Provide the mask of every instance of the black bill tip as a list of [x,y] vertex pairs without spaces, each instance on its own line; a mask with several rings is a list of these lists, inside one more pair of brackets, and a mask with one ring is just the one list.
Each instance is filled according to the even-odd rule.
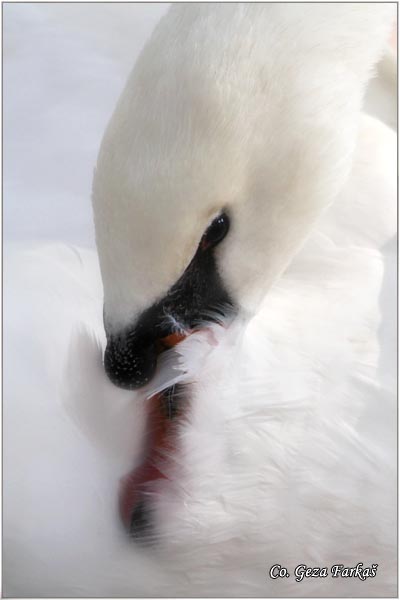
[[122,338],[109,340],[104,355],[104,365],[106,373],[112,383],[121,388],[129,390],[140,388],[149,382],[152,378],[155,372],[157,363],[157,352],[154,344],[144,345],[136,345],[134,347]]

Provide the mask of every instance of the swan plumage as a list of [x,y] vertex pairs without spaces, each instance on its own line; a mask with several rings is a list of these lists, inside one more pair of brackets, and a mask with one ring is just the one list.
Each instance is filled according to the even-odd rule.
[[[362,116],[350,175],[334,202],[308,230],[302,245],[280,278],[276,269],[266,297],[245,306],[227,329],[214,325],[187,338],[173,352],[179,356],[178,380],[192,384],[192,406],[179,433],[180,449],[174,458],[177,475],[161,490],[155,505],[159,543],[153,551],[133,545],[116,519],[117,487],[140,449],[146,401],[142,394],[116,388],[106,379],[101,353],[106,341],[103,329],[102,282],[95,252],[65,245],[9,246],[5,258],[5,309],[8,315],[5,331],[4,488],[5,584],[7,595],[219,595],[390,595],[396,587],[395,527],[395,376],[392,362],[395,341],[391,329],[392,312],[385,310],[395,284],[389,280],[395,264],[395,135],[373,118]],[[277,562],[291,569],[299,562],[318,566],[379,562],[378,576],[364,582],[354,579],[269,580],[268,568]],[[121,323],[134,313],[125,295],[126,259],[108,305],[116,312],[114,323]],[[185,267],[185,258],[142,294],[135,306],[144,306]],[[194,253],[194,242],[181,244],[182,255]],[[171,248],[167,237],[154,240],[154,247]],[[105,272],[102,249],[104,286],[111,281]],[[11,367],[20,364],[24,375]],[[230,287],[240,289],[238,278]],[[195,224],[200,231],[207,221]],[[107,234],[100,232],[99,245]]]

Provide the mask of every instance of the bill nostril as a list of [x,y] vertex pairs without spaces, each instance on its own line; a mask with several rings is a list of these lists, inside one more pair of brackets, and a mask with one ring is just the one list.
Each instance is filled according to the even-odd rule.
[[150,381],[154,374],[156,367],[157,359],[157,355],[154,343],[148,344],[138,344],[132,345],[120,338],[113,340],[109,340],[104,355],[104,367],[107,375],[113,384],[124,389],[136,389],[141,387]]

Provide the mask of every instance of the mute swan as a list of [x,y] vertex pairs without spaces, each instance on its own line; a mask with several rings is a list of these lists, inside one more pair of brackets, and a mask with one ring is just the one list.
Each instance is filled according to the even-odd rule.
[[[175,5],[161,22],[138,61],[104,137],[93,183],[93,203],[101,276],[94,253],[62,246],[9,249],[5,264],[7,326],[5,336],[4,516],[5,590],[8,596],[240,595],[244,596],[391,595],[396,585],[394,376],[391,367],[391,333],[379,312],[395,259],[395,141],[393,133],[375,119],[359,115],[364,87],[383,46],[393,14],[389,5],[314,4],[222,5]],[[132,487],[128,483],[153,452],[145,435],[151,401],[164,410],[160,423],[168,432],[153,466],[159,470],[152,485],[147,474]],[[332,565],[357,566],[371,567],[368,578],[331,576]],[[329,570],[327,576],[301,578],[299,565]],[[11,363],[24,365],[24,377],[12,379]],[[118,520],[117,499],[122,497],[122,523]],[[283,567],[290,576],[274,578]],[[176,385],[164,399],[159,394]]]

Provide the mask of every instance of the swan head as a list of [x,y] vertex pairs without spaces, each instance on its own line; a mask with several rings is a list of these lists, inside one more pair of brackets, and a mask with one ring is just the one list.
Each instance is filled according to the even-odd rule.
[[[363,90],[371,67],[378,56],[391,19],[381,11],[381,25],[376,25],[379,8],[301,5],[301,15],[295,5],[213,5],[175,5],[161,22],[137,62],[106,131],[99,154],[92,194],[97,244],[104,287],[104,321],[108,343],[105,355],[105,369],[114,384],[131,389],[144,385],[153,377],[161,342],[173,334],[183,337],[206,322],[230,319],[238,313],[251,315],[305,240],[318,216],[334,200],[346,181],[350,169]],[[315,23],[312,44],[307,28],[298,26],[298,18]],[[347,46],[342,41],[347,37],[355,42]]]

